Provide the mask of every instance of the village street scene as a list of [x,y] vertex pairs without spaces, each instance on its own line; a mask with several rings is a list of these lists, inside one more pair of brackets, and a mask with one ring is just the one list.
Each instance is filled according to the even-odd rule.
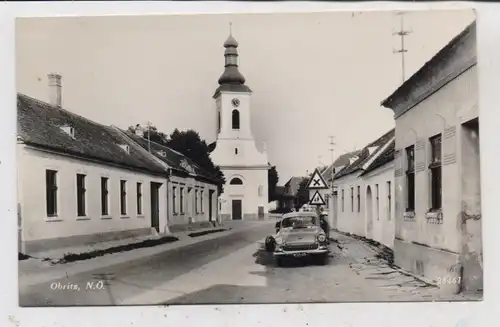
[[16,28],[19,306],[77,306],[120,305],[442,301],[475,301],[483,299],[483,278],[478,80],[475,18],[473,10],[448,11],[166,16],[46,18],[17,19]]

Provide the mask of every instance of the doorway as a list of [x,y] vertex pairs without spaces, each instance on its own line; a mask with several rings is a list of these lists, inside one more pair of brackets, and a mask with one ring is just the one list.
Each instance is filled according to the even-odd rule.
[[373,213],[372,194],[371,187],[369,186],[367,187],[366,196],[366,233],[367,233],[366,237],[369,238],[373,238],[372,234],[373,230]]
[[241,220],[242,218],[242,200],[232,200],[232,219],[235,220]]
[[150,192],[151,198],[151,227],[155,229],[158,233],[159,231],[159,190],[162,184],[160,183],[151,182]]

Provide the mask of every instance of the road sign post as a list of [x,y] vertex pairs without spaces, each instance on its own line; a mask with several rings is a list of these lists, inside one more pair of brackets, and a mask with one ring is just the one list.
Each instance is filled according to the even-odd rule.
[[326,203],[319,191],[320,190],[329,188],[323,177],[317,168],[315,170],[308,182],[306,189],[311,190],[316,190],[316,191],[312,197],[309,202],[310,205],[314,205],[316,206],[316,210],[319,214],[320,213],[319,211],[320,207],[326,205]]

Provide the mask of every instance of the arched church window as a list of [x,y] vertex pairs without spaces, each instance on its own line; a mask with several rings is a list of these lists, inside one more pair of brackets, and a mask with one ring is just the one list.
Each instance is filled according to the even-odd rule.
[[238,148],[236,148],[234,150],[236,156],[238,153]]
[[263,196],[263,187],[261,184],[258,188],[258,196],[261,197]]
[[219,134],[221,130],[221,113],[222,112],[218,111],[218,119],[217,124],[218,122],[217,128]]
[[234,109],[232,112],[232,129],[240,129],[240,114],[238,110]]
[[230,182],[230,185],[243,185],[243,183],[241,179],[237,177],[233,178]]

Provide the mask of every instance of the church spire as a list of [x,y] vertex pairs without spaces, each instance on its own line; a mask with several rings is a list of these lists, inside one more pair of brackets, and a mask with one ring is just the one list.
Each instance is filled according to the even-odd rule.
[[224,43],[225,53],[224,51],[225,61],[225,69],[223,73],[220,77],[218,81],[219,85],[228,85],[226,84],[235,85],[244,85],[245,79],[243,75],[239,72],[237,58],[238,60],[238,53],[237,51],[238,43],[232,34],[232,22],[229,26],[230,30],[229,36]]

